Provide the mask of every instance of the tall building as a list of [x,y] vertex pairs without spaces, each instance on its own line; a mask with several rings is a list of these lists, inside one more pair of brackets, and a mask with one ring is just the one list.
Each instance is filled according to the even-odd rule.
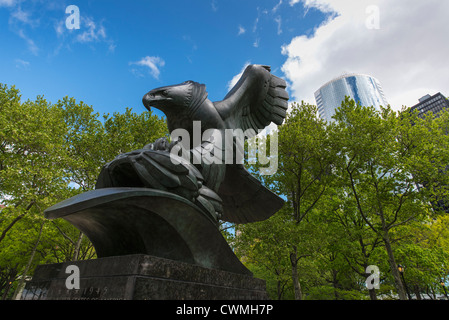
[[382,88],[378,80],[368,75],[358,74],[346,74],[330,81],[325,84],[315,92],[315,97],[320,117],[328,121],[333,121],[332,117],[335,113],[336,109],[341,106],[342,101],[348,96],[365,107],[374,106],[375,108],[380,110],[380,106],[386,106],[388,105]]
[[422,118],[427,112],[431,112],[434,114],[438,114],[442,110],[449,107],[449,101],[442,93],[438,93],[432,96],[428,94],[419,99],[419,103],[412,107],[411,106],[411,111],[418,110],[418,116]]
[[[432,96],[428,94],[419,99],[419,103],[411,107],[410,111],[418,110],[418,117],[423,118],[427,112],[431,112],[434,114],[438,115],[439,112],[446,108],[449,108],[449,101],[442,93],[438,93]],[[434,208],[439,208],[449,214],[449,199],[445,198],[441,198],[436,200],[433,204]],[[426,183],[425,182],[418,184],[418,188],[421,188],[421,186],[426,187]],[[449,165],[447,165],[444,171],[449,172]]]

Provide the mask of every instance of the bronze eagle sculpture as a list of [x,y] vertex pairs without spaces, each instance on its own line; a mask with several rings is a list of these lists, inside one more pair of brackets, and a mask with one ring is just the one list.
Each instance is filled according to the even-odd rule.
[[[192,141],[180,141],[190,146],[190,161],[179,156],[177,164],[173,162],[173,148],[179,141],[170,142],[164,137],[138,150],[123,154],[104,166],[97,180],[96,189],[119,187],[139,187],[156,189],[174,193],[187,199],[204,211],[216,222],[222,220],[237,223],[246,223],[264,220],[276,213],[283,205],[284,201],[265,187],[239,163],[222,163],[198,161],[191,161],[199,158],[205,152],[217,153],[223,147],[210,140]],[[153,107],[160,109],[166,116],[168,128],[171,134],[178,129],[184,129],[192,138],[195,122],[201,122],[201,134],[211,129],[223,131],[227,129],[240,129],[246,132],[250,129],[256,132],[263,129],[273,122],[278,125],[282,124],[286,116],[289,96],[286,90],[286,81],[271,74],[270,67],[261,65],[248,65],[239,80],[222,101],[213,102],[209,100],[205,85],[192,81],[187,81],[177,85],[166,86],[149,91],[143,98],[143,104],[149,110]],[[210,144],[215,148],[211,152]],[[237,147],[234,140],[233,148]]]

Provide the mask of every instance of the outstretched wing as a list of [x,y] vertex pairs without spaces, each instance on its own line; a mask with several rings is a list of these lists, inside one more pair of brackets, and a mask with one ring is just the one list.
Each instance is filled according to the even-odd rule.
[[226,96],[223,101],[215,102],[214,105],[224,120],[227,128],[234,129],[241,129],[245,132],[248,129],[253,129],[257,134],[259,129],[263,129],[272,122],[279,125],[283,123],[287,110],[289,97],[286,88],[286,82],[270,73],[270,67],[259,65],[249,65],[245,70],[238,82]]
[[[254,130],[252,134],[257,134],[258,130],[262,130],[272,122],[279,125],[283,123],[287,111],[289,95],[286,91],[286,82],[270,73],[270,67],[259,65],[250,65],[245,70],[238,82],[226,96],[223,101],[214,102],[215,107],[224,121],[227,129],[240,129],[247,134],[248,138],[252,136],[250,129]],[[276,195],[266,188],[241,165],[227,165],[224,180],[221,184],[218,193],[223,201],[223,220],[238,223],[248,223],[267,219],[278,211],[284,205],[284,200]]]

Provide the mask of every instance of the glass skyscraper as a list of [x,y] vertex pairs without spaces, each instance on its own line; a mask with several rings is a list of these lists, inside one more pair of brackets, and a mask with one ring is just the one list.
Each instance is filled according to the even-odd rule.
[[368,75],[358,74],[346,74],[330,81],[325,84],[315,92],[315,97],[320,117],[328,121],[333,121],[332,117],[335,113],[336,109],[341,106],[342,101],[348,96],[363,106],[373,106],[379,110],[381,105],[386,106],[388,105],[381,86],[378,80]]

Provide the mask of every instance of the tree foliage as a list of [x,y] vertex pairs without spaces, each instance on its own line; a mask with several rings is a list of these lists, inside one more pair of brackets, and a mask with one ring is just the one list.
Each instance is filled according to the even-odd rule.
[[67,96],[53,105],[40,96],[33,100],[21,101],[20,92],[14,86],[9,87],[0,83],[0,203],[6,206],[0,211],[0,293],[3,299],[12,297],[18,285],[31,275],[38,264],[68,261],[95,257],[95,251],[87,238],[71,225],[62,219],[48,220],[44,218],[43,211],[50,206],[79,193],[93,189],[98,175],[103,165],[121,153],[141,148],[146,144],[167,134],[166,121],[148,112],[137,114],[127,107],[124,113],[105,114],[102,120],[92,107]]
[[[448,214],[443,210],[449,184],[446,166],[449,160],[448,113],[444,112],[436,116],[430,115],[422,120],[406,109],[396,113],[388,106],[379,110],[358,105],[348,97],[338,109],[333,122],[327,123],[320,120],[314,106],[294,103],[291,112],[283,125],[279,127],[278,171],[270,177],[264,177],[264,183],[286,199],[285,207],[268,221],[238,227],[236,251],[253,266],[264,267],[272,272],[266,275],[268,283],[278,283],[277,287],[269,286],[271,298],[320,299],[406,298],[413,294],[420,299],[425,292],[442,293],[441,280],[448,277],[448,256],[446,224]],[[377,266],[380,271],[380,289],[367,289],[366,281],[370,275],[369,266]],[[397,264],[406,265],[406,271],[401,276]],[[286,281],[289,271],[291,279]],[[393,289],[396,295],[389,294]]]

